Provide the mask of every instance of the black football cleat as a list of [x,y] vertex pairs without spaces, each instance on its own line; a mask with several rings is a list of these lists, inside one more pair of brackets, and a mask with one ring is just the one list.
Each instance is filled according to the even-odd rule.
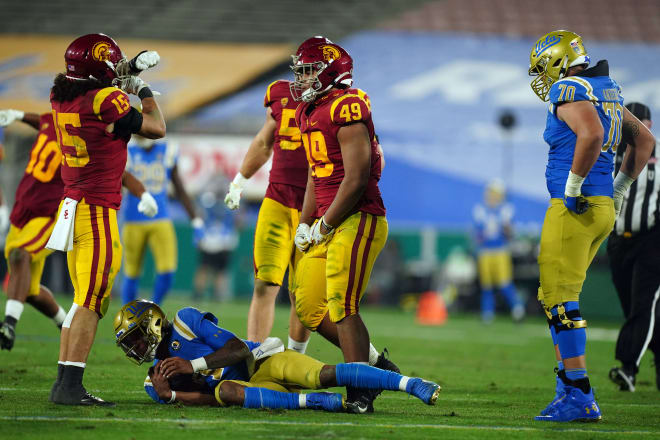
[[114,402],[106,401],[89,393],[90,392],[85,392],[85,394],[80,401],[80,405],[87,406],[113,407],[117,406]]
[[359,414],[370,413],[374,413],[373,400],[372,395],[375,390],[364,389],[362,388],[346,387],[347,391],[347,396],[345,402],[346,411],[350,413]]
[[392,371],[396,373],[401,374],[400,370],[397,365],[392,362],[389,358],[389,351],[385,347],[378,357],[377,361],[374,365],[374,367],[379,368],[385,370]]
[[11,325],[4,321],[0,326],[0,348],[10,351],[13,347],[15,339],[15,328]]
[[68,388],[61,384],[60,386],[53,389],[51,401],[56,404],[64,405],[93,406],[113,407],[117,404],[113,402],[106,401],[91,394],[81,385],[77,386],[74,388]]
[[624,368],[615,367],[610,370],[609,375],[610,380],[619,386],[620,391],[624,391],[635,392],[635,375],[630,372],[625,370]]

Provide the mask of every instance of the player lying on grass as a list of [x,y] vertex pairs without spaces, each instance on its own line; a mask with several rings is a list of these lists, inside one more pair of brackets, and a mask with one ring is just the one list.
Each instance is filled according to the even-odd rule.
[[114,329],[117,343],[131,360],[138,364],[154,361],[144,386],[147,392],[158,403],[180,402],[187,405],[232,406],[239,405],[247,408],[320,409],[336,412],[342,411],[359,412],[343,400],[342,394],[329,392],[300,394],[294,391],[342,386],[399,391],[404,391],[431,405],[435,404],[441,388],[435,383],[356,363],[327,365],[306,355],[286,349],[278,338],[269,338],[263,343],[241,340],[229,331],[217,326],[218,320],[214,315],[189,307],[179,310],[171,323],[167,320],[163,311],[154,303],[144,300],[137,300],[124,305],[114,319]]

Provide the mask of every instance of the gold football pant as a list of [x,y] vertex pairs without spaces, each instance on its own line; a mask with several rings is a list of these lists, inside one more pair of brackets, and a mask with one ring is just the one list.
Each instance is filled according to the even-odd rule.
[[494,287],[502,287],[508,284],[512,281],[512,273],[513,275],[511,253],[507,250],[498,249],[493,251],[482,251],[478,257],[478,271],[480,283],[482,289],[490,289]]
[[40,294],[40,283],[45,263],[46,257],[54,251],[44,248],[53,230],[56,221],[56,217],[37,217],[32,219],[21,228],[11,225],[9,232],[6,238],[5,249],[5,257],[8,262],[12,250],[20,248],[28,252],[31,258],[30,263],[30,286],[28,296],[35,296]]
[[[325,364],[311,357],[292,350],[286,350],[270,357],[264,361],[250,378],[249,382],[236,380],[230,381],[249,387],[256,387],[265,388],[276,391],[287,392],[296,392],[302,389],[317,389],[321,388],[320,377],[321,370]],[[215,392],[216,399],[220,404],[225,405],[220,398],[220,387],[224,381],[216,385]]]
[[81,307],[94,311],[101,317],[106,313],[109,304],[110,294],[114,280],[121,266],[122,248],[117,222],[117,211],[110,208],[88,204],[82,199],[77,206],[75,220],[73,249],[67,253],[68,268],[75,292],[74,297],[74,303]]
[[125,222],[122,227],[122,239],[124,247],[124,257],[125,261],[124,272],[128,278],[136,278],[140,276],[147,244],[154,258],[156,273],[168,273],[176,271],[177,263],[177,244],[175,231],[171,220],[165,220],[138,222]]
[[255,231],[254,254],[254,262],[255,278],[276,285],[282,285],[283,279],[288,266],[289,270],[289,286],[294,281],[294,269],[302,254],[298,251],[294,244],[295,231],[299,223],[300,214],[297,209],[290,208],[270,198],[264,198],[259,213]]
[[388,225],[385,217],[361,212],[357,212],[349,217],[337,227],[335,232],[329,240],[318,245],[311,246],[298,263],[293,290],[296,297],[296,311],[302,324],[310,330],[315,330],[327,313],[333,322],[337,322],[348,316],[358,314],[360,301],[365,291],[376,259],[386,242],[388,233]]
[[544,220],[538,260],[540,272],[540,287],[538,293],[538,298],[547,310],[566,301],[578,301],[587,270],[601,244],[612,230],[615,221],[613,199],[606,196],[587,197],[590,206],[586,213],[578,215],[567,209],[560,198],[552,198]]

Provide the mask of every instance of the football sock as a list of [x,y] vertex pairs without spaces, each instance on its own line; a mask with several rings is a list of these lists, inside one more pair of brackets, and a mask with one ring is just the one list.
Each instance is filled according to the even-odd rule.
[[173,282],[174,272],[167,272],[165,273],[157,273],[154,285],[153,302],[157,304],[161,304],[170,289]]
[[578,368],[576,369],[566,369],[565,372],[568,379],[575,381],[582,379],[587,377],[587,372],[585,368]]
[[304,354],[306,350],[309,340],[302,342],[297,341],[293,339],[289,336],[288,338],[288,342],[287,349],[290,349],[298,352],[302,354]]
[[59,328],[62,324],[66,316],[66,311],[60,306],[56,314],[52,319]]
[[5,322],[9,324],[14,327],[19,320],[24,309],[24,304],[17,300],[12,299],[8,299],[6,303],[5,310]]
[[[585,354],[586,344],[586,328],[575,328],[557,332],[557,341],[562,359],[566,359],[581,356]],[[573,301],[564,303],[565,309],[567,312],[578,309],[578,303]],[[583,319],[579,316],[572,319],[579,320]],[[555,314],[554,308],[552,313]]]
[[80,363],[64,362],[62,374],[61,385],[64,389],[78,388],[82,386],[82,380],[85,368],[84,363]]
[[486,320],[490,320],[494,316],[495,310],[495,298],[493,289],[482,289],[481,296],[481,311],[482,319]]
[[500,289],[502,294],[505,298],[510,308],[512,308],[520,304],[520,301],[517,296],[513,282],[511,282],[504,286]]
[[131,278],[127,276],[124,276],[123,284],[122,289],[122,303],[126,304],[136,299],[138,289],[139,279],[137,278]]
[[368,364],[372,366],[374,366],[377,362],[379,357],[379,353],[374,346],[370,343],[369,352],[369,359]]
[[564,370],[564,366],[562,361],[560,360],[556,362],[558,362],[558,369],[560,370]]
[[353,363],[342,363],[336,365],[336,378],[337,386],[350,386],[358,388],[395,390],[400,390],[400,384],[404,381],[407,383],[408,378],[392,371],[383,370],[363,364]]
[[244,408],[252,408],[256,409],[261,408],[280,409],[301,409],[300,401],[303,396],[296,393],[291,393],[275,391],[264,388],[250,387],[246,387],[244,390]]

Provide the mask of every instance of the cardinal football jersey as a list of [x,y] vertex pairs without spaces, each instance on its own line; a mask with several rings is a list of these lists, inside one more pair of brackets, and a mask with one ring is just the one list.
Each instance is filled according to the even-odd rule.
[[121,138],[107,130],[108,125],[127,115],[131,107],[128,96],[116,86],[92,90],[70,101],[51,101],[58,140],[64,157],[62,163],[62,178],[65,184],[64,197],[69,197],[79,201],[84,197],[88,204],[118,209],[121,202],[121,180],[126,164],[128,138]]
[[62,195],[64,186],[61,176],[60,167],[62,156],[58,144],[54,126],[52,114],[47,113],[40,116],[40,128],[30,153],[30,157],[24,174],[18,186],[15,197],[15,201],[10,218],[12,224],[20,229],[32,219],[38,217],[53,217],[57,212]]
[[552,198],[563,198],[567,177],[572,164],[577,137],[567,124],[557,118],[557,107],[565,103],[579,101],[590,101],[596,109],[604,130],[603,144],[599,157],[582,184],[582,194],[586,196],[613,196],[613,163],[616,147],[622,140],[623,99],[619,85],[609,77],[609,69],[607,61],[600,61],[595,67],[585,70],[578,76],[571,76],[561,79],[553,84],[549,92],[550,102],[544,139],[550,146],[546,176],[547,186]]
[[369,179],[365,190],[352,212],[360,211],[380,216],[386,213],[378,185],[381,174],[381,160],[372,119],[369,97],[364,92],[358,89],[334,90],[312,103],[303,103],[297,108],[296,121],[301,132],[303,142],[314,181],[317,208],[316,217],[322,217],[334,199],[344,176],[344,166],[337,134],[342,127],[357,123],[365,123],[371,143],[371,162]]

